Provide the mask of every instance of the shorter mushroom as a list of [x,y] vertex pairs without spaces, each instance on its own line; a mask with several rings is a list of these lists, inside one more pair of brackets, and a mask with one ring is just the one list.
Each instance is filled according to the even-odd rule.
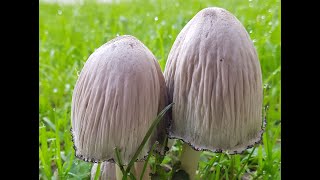
[[256,51],[248,33],[238,19],[225,9],[212,7],[203,9],[194,16],[181,31],[178,35],[170,51],[166,65],[164,74],[168,91],[169,101],[176,103],[172,110],[172,115],[169,130],[169,137],[183,140],[185,143],[181,159],[181,166],[189,173],[190,178],[194,178],[195,173],[200,155],[200,150],[207,150],[215,152],[229,152],[229,154],[234,154],[242,152],[256,143],[260,142],[263,132],[262,109],[262,104],[263,96],[261,68]]
[[[122,165],[127,165],[133,157],[157,114],[167,105],[167,98],[164,78],[159,65],[154,56],[146,46],[133,36],[126,35],[118,37],[106,43],[96,50],[89,58],[85,64],[76,83],[73,93],[71,115],[73,140],[77,157],[86,161],[97,162],[106,161],[114,163],[117,158],[115,152],[115,148],[119,149],[122,161]],[[162,145],[166,136],[165,133],[166,121],[162,119],[137,158],[139,161],[143,161],[150,150],[152,145],[157,141]],[[159,147],[156,150],[160,151]]]

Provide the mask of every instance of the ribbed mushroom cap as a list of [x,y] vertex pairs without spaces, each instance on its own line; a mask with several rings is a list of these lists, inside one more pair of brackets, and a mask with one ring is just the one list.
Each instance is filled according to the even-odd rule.
[[176,39],[169,54],[164,74],[168,91],[169,101],[173,101],[175,105],[172,110],[172,115],[171,124],[169,128],[169,137],[174,138],[179,138],[193,146],[194,149],[201,150],[209,150],[217,152],[228,150],[231,154],[241,152],[261,140],[262,131],[262,102],[263,98],[262,79],[260,65],[255,48],[247,32],[237,18],[227,11],[221,8],[206,8],[197,13],[187,24],[182,30]]
[[[159,65],[150,50],[134,37],[127,35],[118,37],[106,43],[96,50],[87,60],[78,78],[73,92],[71,117],[72,121],[72,131],[74,144],[76,152],[76,156],[86,161],[112,161],[116,160],[114,147],[119,148],[124,165],[127,165],[137,149],[157,114],[164,108],[167,103],[164,78]],[[144,147],[138,158],[139,161],[146,156],[152,145],[157,140],[161,143],[165,133],[165,121],[161,121],[157,129]]]

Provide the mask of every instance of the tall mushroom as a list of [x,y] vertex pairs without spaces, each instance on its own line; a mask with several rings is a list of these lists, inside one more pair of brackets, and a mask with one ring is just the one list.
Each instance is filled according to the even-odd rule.
[[[71,117],[72,123],[72,132],[76,156],[86,161],[96,162],[99,161],[107,161],[114,162],[116,157],[114,148],[119,148],[123,165],[127,165],[142,141],[153,120],[162,109],[166,106],[167,102],[164,78],[159,65],[154,56],[146,46],[133,36],[125,35],[116,38],[99,47],[87,60],[78,78],[73,92]],[[143,160],[156,140],[162,145],[165,135],[165,121],[161,121],[158,125],[156,131],[149,139],[139,155],[137,160]]]
[[[196,150],[209,150],[215,152],[228,151],[230,154],[239,153],[259,142],[263,133],[262,126],[262,106],[263,94],[261,69],[257,54],[253,44],[246,30],[236,17],[226,10],[221,8],[212,7],[206,8],[197,13],[187,24],[178,35],[173,45],[167,60],[164,74],[168,91],[169,101],[176,103],[172,110],[172,116],[169,129],[169,137],[180,139],[189,144]],[[198,164],[190,164],[195,161],[199,159],[199,155],[187,145],[185,145],[182,160],[182,167],[193,177]],[[189,162],[191,158],[193,162]]]

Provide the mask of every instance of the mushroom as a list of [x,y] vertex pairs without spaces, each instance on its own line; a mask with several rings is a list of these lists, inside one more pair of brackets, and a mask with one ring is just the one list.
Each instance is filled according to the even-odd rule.
[[[115,162],[116,159],[115,148],[120,150],[123,165],[127,165],[133,156],[139,146],[157,114],[167,105],[167,98],[164,78],[159,65],[154,56],[144,44],[134,37],[129,35],[120,36],[108,42],[100,47],[89,57],[80,73],[73,92],[71,115],[73,140],[77,157],[83,160],[93,162],[104,161]],[[157,141],[161,144],[163,143],[166,135],[165,131],[166,124],[165,120],[162,120],[139,154],[138,159],[140,161],[144,160],[150,150],[152,145]],[[156,150],[160,151],[158,147]]]
[[182,140],[191,146],[184,145],[183,158],[181,158],[181,166],[193,177],[197,166],[196,161],[199,160],[199,152],[193,151],[207,150],[215,152],[222,152],[227,151],[231,154],[239,153],[259,142],[263,133],[262,108],[263,94],[261,69],[257,54],[253,44],[246,30],[238,19],[225,9],[214,7],[210,7],[202,10],[195,15],[179,33],[173,45],[168,57],[164,73],[166,82],[169,100],[175,103],[170,121],[169,132],[169,138],[176,138]]

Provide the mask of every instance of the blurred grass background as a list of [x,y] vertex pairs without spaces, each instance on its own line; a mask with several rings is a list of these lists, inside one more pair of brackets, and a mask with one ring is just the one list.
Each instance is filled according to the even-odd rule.
[[[263,75],[264,87],[264,104],[267,120],[266,132],[264,133],[262,145],[247,150],[243,155],[232,155],[207,152],[202,153],[198,173],[198,179],[236,179],[238,175],[244,179],[280,179],[281,150],[280,146],[281,142],[281,48],[280,33],[281,23],[280,0],[233,0],[229,1],[221,0],[212,1],[208,0],[171,0],[133,1],[111,1],[107,3],[97,3],[93,1],[85,1],[81,3],[69,4],[47,3],[40,0],[39,29],[39,62],[40,89],[39,100],[39,179],[89,179],[92,164],[77,159],[74,155],[73,145],[70,132],[70,116],[72,92],[78,75],[89,55],[98,47],[117,36],[127,34],[133,35],[143,42],[154,54],[158,60],[163,70],[171,47],[177,35],[187,22],[201,9],[212,6],[222,7],[234,14],[242,23],[249,33],[258,53]],[[172,148],[160,166],[173,167],[181,150],[181,142],[177,142]],[[170,173],[158,171],[162,177],[170,178]]]

